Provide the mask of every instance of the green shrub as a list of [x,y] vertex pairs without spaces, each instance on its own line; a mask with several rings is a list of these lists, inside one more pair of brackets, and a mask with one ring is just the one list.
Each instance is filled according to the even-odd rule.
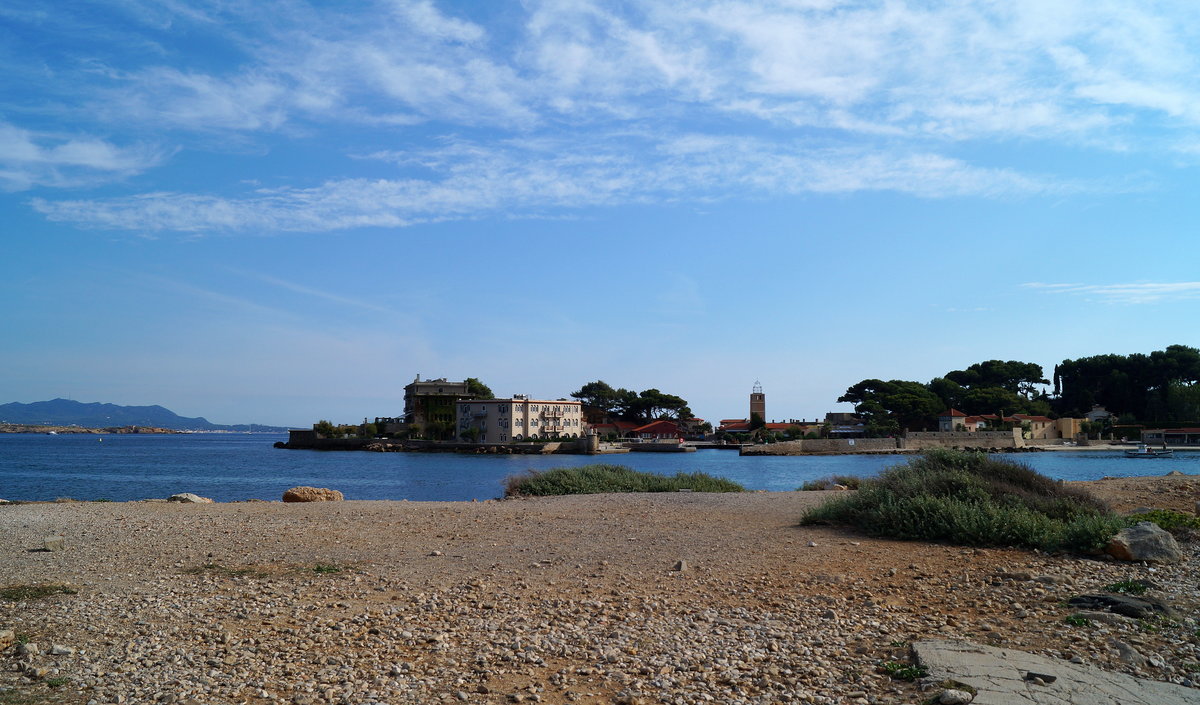
[[681,490],[691,490],[699,492],[741,492],[745,489],[735,482],[701,473],[680,473],[670,476],[635,471],[625,466],[596,464],[579,467],[551,469],[543,472],[531,470],[524,474],[510,477],[505,480],[505,496],[538,496],[627,492],[669,492]]
[[849,525],[873,535],[912,540],[940,541],[975,546],[1015,546],[1053,550],[1094,551],[1127,523],[1109,511],[1103,503],[1087,493],[1064,486],[1024,466],[1007,461],[991,459],[981,453],[937,449],[882,473],[878,478],[861,481],[858,492],[833,499],[803,515],[803,524],[827,523]]
[[1200,530],[1200,517],[1173,510],[1155,509],[1145,512],[1137,513],[1129,517],[1131,523],[1143,521],[1149,521],[1154,523],[1164,530],[1174,533],[1184,530]]
[[1136,579],[1129,579],[1107,585],[1104,589],[1105,591],[1123,594],[1135,595],[1135,596],[1144,594],[1150,586],[1147,581]]
[[8,601],[22,601],[40,599],[60,594],[71,595],[76,594],[76,590],[66,585],[50,584],[43,585],[13,585],[0,588],[0,599]]
[[851,490],[857,490],[860,486],[862,478],[854,476],[839,476],[835,475],[820,479],[807,481],[800,487],[800,491],[819,491],[824,490],[832,484],[839,484]]

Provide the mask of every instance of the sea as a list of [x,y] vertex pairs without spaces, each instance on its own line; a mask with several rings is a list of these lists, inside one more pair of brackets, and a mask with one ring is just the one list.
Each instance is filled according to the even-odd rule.
[[[892,465],[907,462],[906,455],[859,455],[784,457],[741,456],[730,450],[702,450],[692,453],[635,453],[601,456],[561,455],[545,456],[290,450],[273,448],[274,442],[287,440],[284,434],[202,434],[156,435],[0,434],[0,499],[12,501],[43,501],[59,499],[126,501],[165,497],[187,491],[219,501],[279,500],[286,489],[300,484],[341,490],[349,500],[471,501],[500,497],[505,477],[529,471],[597,463],[619,464],[654,473],[702,472],[734,480],[751,490],[788,491],[798,489],[804,482],[834,475],[871,476]],[[1003,456],[1057,479],[1077,480],[1163,474],[1174,470],[1200,475],[1200,451],[1178,451],[1169,459],[1130,459],[1115,451],[1057,451]]]

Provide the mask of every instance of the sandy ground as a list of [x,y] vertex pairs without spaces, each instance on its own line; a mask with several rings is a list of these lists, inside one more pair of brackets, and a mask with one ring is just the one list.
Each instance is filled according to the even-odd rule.
[[[34,601],[0,602],[0,626],[38,644],[41,653],[20,657],[11,646],[0,661],[0,702],[335,703],[451,702],[658,703],[731,702],[904,703],[918,700],[914,687],[877,672],[881,663],[905,657],[907,643],[931,636],[950,636],[1070,658],[1151,678],[1189,683],[1200,678],[1196,545],[1186,545],[1189,562],[1158,568],[1016,550],[978,549],[872,539],[839,529],[797,526],[799,515],[831,492],[606,495],[460,503],[397,502],[172,504],[156,503],[58,503],[0,506],[0,584],[66,584],[78,592]],[[1066,598],[1130,578],[1151,578],[1183,617],[1166,624],[1069,625]],[[1146,506],[1193,510],[1200,497],[1200,476],[1081,482],[1121,509]],[[1137,667],[1121,661],[1113,639],[1131,645],[1151,661]],[[65,538],[62,552],[38,551],[47,536]],[[72,653],[48,655],[52,643]]]

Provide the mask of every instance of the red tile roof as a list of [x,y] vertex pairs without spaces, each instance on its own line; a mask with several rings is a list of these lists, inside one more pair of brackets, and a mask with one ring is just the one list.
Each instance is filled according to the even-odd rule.
[[941,417],[965,417],[968,415],[951,407],[950,409],[944,411],[937,416]]

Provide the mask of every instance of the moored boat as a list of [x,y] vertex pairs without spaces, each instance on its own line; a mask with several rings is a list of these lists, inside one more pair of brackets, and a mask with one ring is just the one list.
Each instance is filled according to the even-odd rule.
[[1160,449],[1149,448],[1146,444],[1142,443],[1137,445],[1136,449],[1128,449],[1124,451],[1126,457],[1143,458],[1152,458],[1169,457],[1173,456],[1173,450],[1164,448]]

